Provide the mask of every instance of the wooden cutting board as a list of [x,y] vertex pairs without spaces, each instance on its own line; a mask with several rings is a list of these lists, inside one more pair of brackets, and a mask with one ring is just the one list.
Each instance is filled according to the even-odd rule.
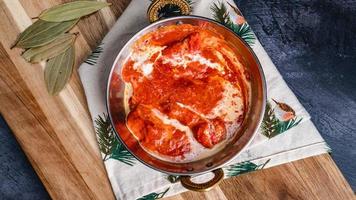
[[[100,156],[82,87],[76,70],[69,84],[64,91],[57,96],[49,96],[45,88],[43,77],[43,65],[39,64],[32,65],[25,62],[20,56],[21,50],[9,48],[21,31],[31,24],[31,18],[39,15],[42,10],[69,0],[0,0],[0,112],[8,123],[22,148],[53,199],[115,199]],[[352,190],[328,154],[319,156],[314,157],[229,179],[222,182],[220,186],[207,193],[199,193],[187,192],[168,199],[331,199],[351,199],[355,198]],[[73,31],[81,33],[76,43],[76,67],[80,64],[104,36],[128,4],[130,0],[107,0],[113,6],[80,21]]]

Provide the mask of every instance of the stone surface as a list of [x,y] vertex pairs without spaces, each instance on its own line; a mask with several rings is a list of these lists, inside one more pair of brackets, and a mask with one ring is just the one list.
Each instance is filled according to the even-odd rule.
[[[252,1],[244,0],[236,0],[237,3],[268,53],[288,84],[301,102],[312,116],[312,120],[333,150],[332,156],[351,185],[356,191],[356,163],[352,161],[356,156],[356,97],[356,14],[356,1],[352,0],[333,1],[321,0],[256,0]],[[0,169],[0,199],[49,199],[48,195],[13,136],[4,122],[2,118],[0,118]]]
[[340,169],[355,191],[356,187],[356,150],[356,44],[356,1],[352,0],[335,1],[321,0],[256,0],[252,1],[246,0],[235,0],[262,44],[289,86],[310,114],[316,126],[333,151],[332,156]]
[[24,153],[15,139],[13,134],[10,131],[3,118],[0,115],[0,139],[1,143],[0,148],[0,199],[8,200],[13,199],[32,200],[39,199],[43,200],[50,199],[44,187],[35,173]]

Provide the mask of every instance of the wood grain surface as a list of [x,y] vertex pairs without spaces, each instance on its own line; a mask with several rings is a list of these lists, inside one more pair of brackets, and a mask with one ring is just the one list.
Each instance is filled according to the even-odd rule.
[[[9,48],[19,33],[32,23],[31,18],[37,16],[42,10],[68,0],[0,0],[0,111],[12,130],[31,163],[53,199],[115,199],[100,156],[82,87],[76,69],[68,86],[57,97],[49,96],[46,90],[43,78],[43,64],[28,64],[19,56],[22,50]],[[207,193],[198,193],[188,192],[168,199],[351,199],[355,197],[350,187],[341,174],[329,155],[322,155],[245,175],[226,180],[218,187]],[[76,42],[76,66],[78,66],[101,40],[128,4],[130,0],[108,0],[112,6],[80,21],[73,31],[81,33]]]

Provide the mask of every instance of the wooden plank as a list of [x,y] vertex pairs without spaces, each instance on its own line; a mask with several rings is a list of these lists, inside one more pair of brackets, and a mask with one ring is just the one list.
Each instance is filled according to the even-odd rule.
[[[67,88],[58,96],[52,97],[47,94],[43,79],[43,64],[30,65],[21,58],[19,49],[9,50],[10,45],[21,31],[32,22],[28,13],[34,13],[38,10],[28,10],[32,8],[42,9],[49,1],[23,1],[5,0],[0,2],[0,27],[1,57],[6,59],[2,59],[2,64],[0,69],[2,82],[1,87],[1,100],[0,111],[13,130],[20,144],[26,153],[52,197],[70,199],[78,198],[85,199],[114,199],[99,153],[91,120],[88,113],[83,91],[76,73]],[[77,66],[90,53],[90,48],[94,43],[89,44],[83,33],[88,32],[90,28],[82,29],[78,26],[73,30],[81,33],[76,44]],[[95,38],[91,40],[101,39],[107,31],[108,27],[101,32],[101,38]],[[90,27],[96,31],[98,31],[98,27]],[[35,124],[39,126],[31,127]]]
[[[4,116],[6,121],[10,121],[9,125],[15,134],[17,140],[25,152],[32,165],[43,182],[52,197],[58,199],[62,198],[66,199],[73,198],[77,198],[90,199],[93,195],[80,175],[68,156],[53,130],[48,124],[48,120],[44,115],[36,101],[29,91],[24,88],[22,79],[14,79],[5,83],[3,77],[0,78],[0,91],[1,112]],[[1,45],[0,52],[0,66],[8,68],[13,68],[15,67],[4,52]]]
[[351,200],[356,198],[351,188],[346,181],[331,158],[327,153],[323,155],[317,156],[266,169],[225,180],[215,189],[206,193],[186,192],[166,199],[172,200],[211,199],[245,200],[266,199],[296,199],[300,200],[305,199],[336,200],[336,199]]
[[[53,199],[114,199],[112,191],[99,153],[91,119],[88,112],[85,98],[79,78],[76,71],[69,84],[59,96],[52,97],[47,94],[43,80],[43,64],[32,65],[25,62],[19,55],[20,49],[8,49],[19,33],[31,23],[31,18],[36,16],[44,9],[70,0],[1,0],[0,8],[0,112],[8,123],[37,173]],[[218,187],[207,193],[200,193],[188,192],[168,199],[267,199],[283,199],[287,198],[302,199],[349,199],[354,198],[353,192],[329,156],[323,155],[272,168],[226,180]],[[80,33],[76,45],[77,67],[83,61],[93,47],[98,44],[128,4],[130,0],[109,0],[113,5],[81,21],[73,30]]]
[[309,199],[332,200],[340,199],[347,200],[356,199],[356,197],[351,188],[346,181],[331,158],[327,153],[323,155],[317,156],[297,161],[279,166],[266,169],[225,180],[215,189],[206,193],[187,192],[171,197],[165,199],[170,200],[213,199],[244,200],[267,199]]

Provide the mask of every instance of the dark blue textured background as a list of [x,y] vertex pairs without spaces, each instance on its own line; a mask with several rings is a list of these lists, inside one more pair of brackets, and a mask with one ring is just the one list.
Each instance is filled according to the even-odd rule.
[[19,146],[13,135],[10,131],[3,118],[0,115],[0,142],[1,140],[0,149],[0,200],[13,200],[17,199],[26,200],[35,200],[50,199],[45,189],[24,154],[24,153]]
[[[356,0],[336,0],[332,1],[322,0],[236,0],[237,4],[244,14],[247,20],[290,87],[311,115],[314,123],[333,150],[332,156],[355,191],[356,189],[356,138]],[[0,118],[0,199],[49,199],[48,195],[2,118]]]
[[272,60],[277,67],[289,86],[309,113],[316,126],[333,151],[332,156],[352,187],[356,190],[356,70],[356,0],[253,0],[235,0],[238,6],[244,15]]

